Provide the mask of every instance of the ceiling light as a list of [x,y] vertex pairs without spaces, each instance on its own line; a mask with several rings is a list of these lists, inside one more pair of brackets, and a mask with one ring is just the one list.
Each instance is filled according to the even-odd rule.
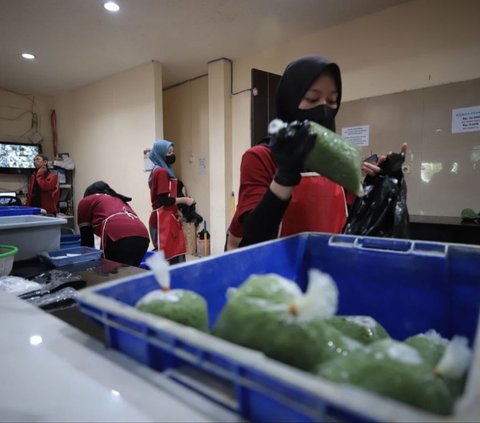
[[35,55],[34,55],[30,53],[22,53],[22,57],[25,59],[31,60],[35,59]]
[[36,346],[40,345],[43,341],[42,337],[39,335],[34,335],[30,337],[30,344],[34,346]]
[[118,12],[120,8],[119,5],[114,2],[110,1],[105,3],[104,4],[104,8],[111,12]]

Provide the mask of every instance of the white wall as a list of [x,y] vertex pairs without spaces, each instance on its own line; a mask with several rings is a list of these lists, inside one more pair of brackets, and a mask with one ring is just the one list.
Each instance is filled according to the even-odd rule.
[[148,176],[143,169],[143,149],[150,147],[161,130],[156,127],[156,113],[162,113],[161,105],[154,103],[159,94],[155,89],[156,79],[159,75],[157,63],[149,63],[55,98],[54,102],[58,124],[60,150],[70,153],[76,165],[74,185],[75,208],[81,198],[86,187],[96,180],[104,180],[120,193],[133,197],[131,205],[146,225],[150,209],[149,189],[147,183]]
[[[209,159],[209,148],[208,141],[209,137],[208,116],[208,79],[204,77],[164,91],[164,116],[165,138],[174,143],[177,161],[174,165],[176,176],[182,180],[187,190],[187,194],[197,201],[196,210],[205,219],[210,223]],[[206,163],[206,169],[201,165]]]
[[[47,155],[51,160],[53,156],[52,134],[50,122],[50,115],[53,103],[52,97],[18,93],[10,91],[4,89],[0,89],[0,141],[19,142],[28,143],[32,142],[32,135],[37,131],[43,137],[41,144],[43,153]],[[28,184],[28,175],[18,175],[0,174],[0,191],[16,191],[21,190],[26,192]],[[32,113],[36,114],[38,121],[38,126],[36,131],[32,126]]]
[[231,172],[226,166],[231,166],[229,158],[231,154],[231,124],[230,77],[230,64],[224,58],[214,62],[210,62],[208,66],[209,96],[209,158],[211,163],[210,170],[210,179],[209,183],[211,199],[210,204],[211,214],[214,218],[210,223],[211,246],[212,254],[217,254],[223,251],[225,243],[225,233],[231,218],[231,213],[226,211],[229,209],[228,194],[231,190],[227,184],[231,184],[230,176]]

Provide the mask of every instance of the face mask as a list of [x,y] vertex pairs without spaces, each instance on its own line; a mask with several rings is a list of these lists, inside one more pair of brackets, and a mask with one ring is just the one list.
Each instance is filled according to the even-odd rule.
[[335,120],[336,110],[324,104],[323,104],[313,108],[304,110],[299,108],[296,112],[296,119],[302,121],[306,119],[317,123],[335,132]]
[[176,159],[176,158],[175,154],[167,156],[166,155],[166,159],[165,161],[167,165],[170,165],[174,163]]

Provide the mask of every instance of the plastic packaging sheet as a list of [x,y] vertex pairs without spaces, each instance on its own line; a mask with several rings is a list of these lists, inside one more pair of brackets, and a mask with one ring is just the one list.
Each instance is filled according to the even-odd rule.
[[54,286],[58,286],[64,283],[76,281],[80,280],[80,278],[67,271],[55,269],[43,273],[33,278],[34,281],[45,285],[49,285],[51,289]]
[[86,286],[86,282],[69,272],[55,269],[44,273],[34,278],[34,280],[39,289],[29,292],[24,293],[21,298],[39,307],[47,307],[58,305],[68,300],[73,300],[76,290]]
[[67,287],[53,293],[39,296],[35,296],[25,299],[30,303],[38,307],[45,307],[58,304],[68,300],[73,300],[75,296],[77,291],[71,287]]
[[0,291],[10,293],[19,296],[30,293],[40,291],[42,287],[39,283],[30,281],[26,279],[20,277],[14,276],[4,276],[0,278]]

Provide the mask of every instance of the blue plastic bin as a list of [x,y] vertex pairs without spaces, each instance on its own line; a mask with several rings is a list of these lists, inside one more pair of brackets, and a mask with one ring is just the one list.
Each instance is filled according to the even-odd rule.
[[[455,334],[466,336],[472,344],[477,335],[480,300],[480,247],[452,244],[311,233],[302,234],[171,267],[171,287],[194,290],[207,299],[211,326],[215,321],[225,303],[227,289],[241,284],[253,273],[277,273],[295,281],[304,290],[308,268],[317,268],[332,275],[339,288],[339,314],[371,316],[379,321],[395,339],[402,340],[408,336],[433,329],[449,339]],[[79,291],[77,299],[81,310],[104,326],[109,346],[123,352],[129,356],[235,411],[248,420],[274,422],[283,421],[308,422],[329,420],[370,421],[413,420],[418,421],[452,421],[443,417],[430,414],[356,388],[333,384],[244,348],[164,319],[141,312],[131,307],[145,294],[159,287],[151,272]],[[475,406],[480,417],[478,402],[480,383],[469,377],[465,394],[467,405],[457,413]],[[480,360],[480,354],[477,347],[475,352],[477,367]]]
[[12,216],[33,215],[39,215],[41,212],[41,208],[34,207],[20,206],[1,206],[0,209],[0,217],[5,216]]
[[40,253],[38,256],[40,260],[50,263],[56,267],[60,267],[75,264],[96,260],[100,258],[102,254],[102,250],[97,249],[89,247],[76,247],[72,248],[65,248],[58,250]]
[[65,235],[61,235],[60,240],[60,249],[78,247],[82,246],[81,245],[81,236],[77,234],[67,234]]

